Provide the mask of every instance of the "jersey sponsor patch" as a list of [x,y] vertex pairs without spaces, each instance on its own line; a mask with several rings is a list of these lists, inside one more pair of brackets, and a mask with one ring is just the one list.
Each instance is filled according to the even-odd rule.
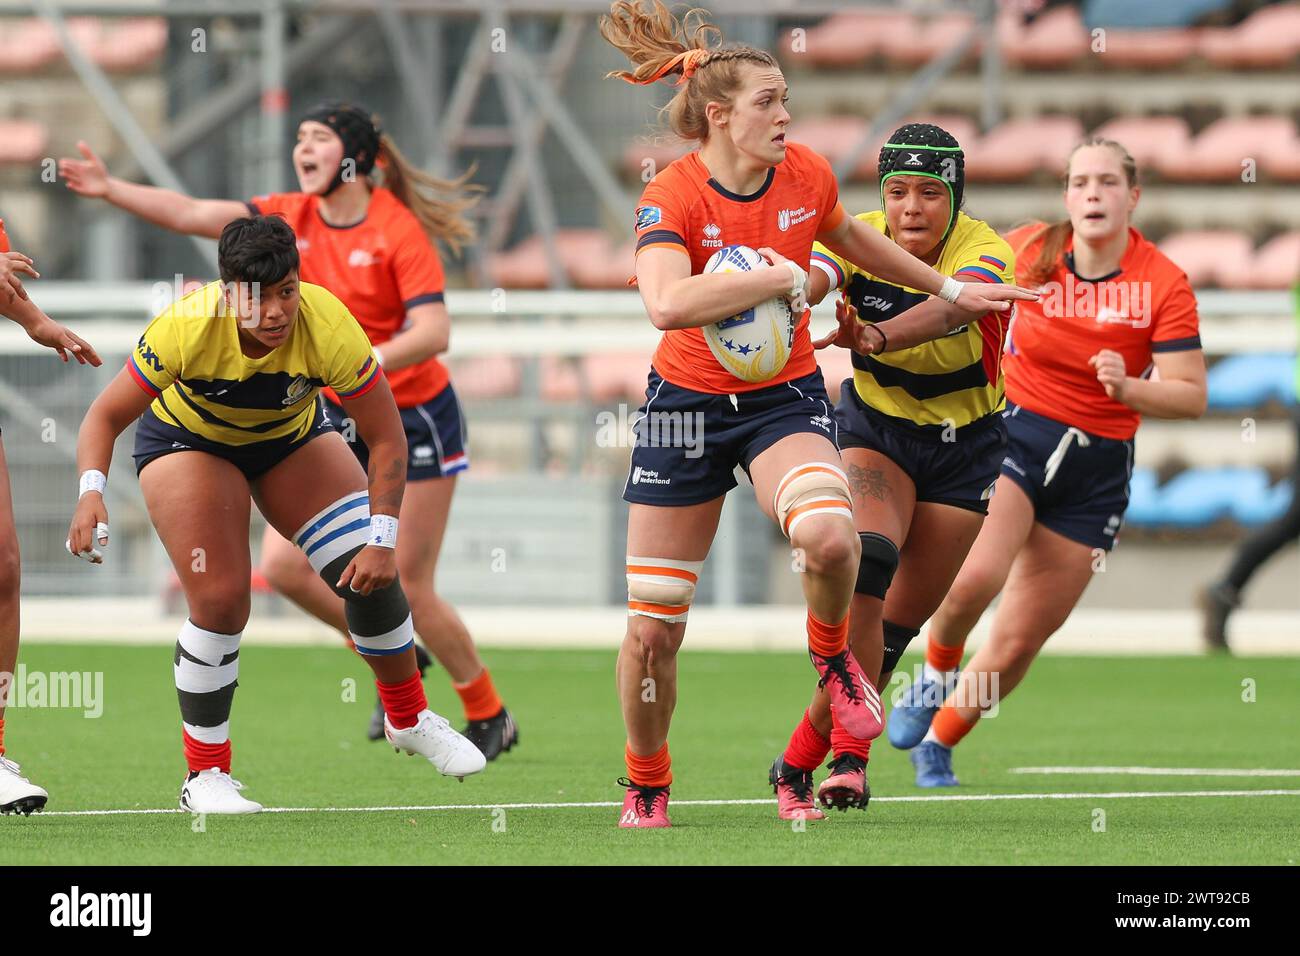
[[655,206],[641,206],[636,209],[635,216],[635,231],[639,232],[644,229],[657,224],[662,220],[662,208]]

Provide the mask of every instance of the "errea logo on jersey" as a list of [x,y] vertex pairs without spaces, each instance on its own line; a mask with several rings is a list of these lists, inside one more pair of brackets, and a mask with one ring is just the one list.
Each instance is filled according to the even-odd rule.
[[348,261],[348,265],[352,267],[367,267],[375,264],[377,260],[375,256],[367,250],[361,249],[355,249],[349,254]]
[[702,246],[706,248],[721,248],[724,244],[720,237],[721,229],[716,223],[709,223],[702,228],[704,238],[700,240]]

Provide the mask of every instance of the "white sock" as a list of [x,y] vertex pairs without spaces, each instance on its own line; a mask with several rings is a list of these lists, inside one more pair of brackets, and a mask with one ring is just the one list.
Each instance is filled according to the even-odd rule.
[[923,680],[940,683],[946,686],[955,674],[956,670],[941,671],[936,669],[926,661],[923,666]]

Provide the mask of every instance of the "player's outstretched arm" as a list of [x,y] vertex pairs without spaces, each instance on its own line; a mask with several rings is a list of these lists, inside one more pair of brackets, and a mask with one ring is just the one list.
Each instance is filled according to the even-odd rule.
[[801,294],[806,277],[800,267],[798,275],[786,265],[787,260],[768,249],[756,250],[775,266],[744,272],[691,275],[691,263],[688,256],[672,249],[649,248],[640,253],[636,260],[637,283],[652,324],[661,330],[701,327],[712,324],[774,297],[783,296],[794,298],[794,286],[798,285]]
[[407,441],[398,410],[386,379],[381,376],[373,387],[358,397],[341,400],[346,413],[355,422],[357,435],[369,448],[368,492],[372,526],[370,541],[346,568],[335,587],[350,586],[352,590],[364,595],[390,585],[396,578],[395,550],[398,518],[404,493],[407,464]]
[[[391,339],[383,343],[381,365],[390,372],[410,366],[446,351],[449,346],[451,320],[445,304],[441,302],[420,304],[408,309],[402,330]],[[376,355],[380,355],[380,348],[375,348]]]
[[944,276],[912,255],[876,229],[855,217],[846,217],[830,235],[819,237],[825,246],[838,255],[889,282],[926,292],[958,306],[965,311],[979,314],[1008,310],[1014,300],[1036,300],[1039,294],[1007,284],[966,283]]
[[124,367],[89,407],[78,434],[77,458],[81,481],[80,495],[69,530],[66,546],[69,552],[97,564],[102,562],[102,550],[108,543],[108,519],[103,493],[111,461],[115,441],[128,426],[142,415],[153,399],[132,378]]
[[970,321],[970,314],[959,307],[933,297],[888,321],[877,323],[860,322],[855,308],[842,297],[836,304],[837,328],[814,342],[814,349],[822,349],[833,345],[849,349],[860,354],[878,354],[888,351],[898,351],[940,338],[959,326]]
[[133,183],[109,175],[103,161],[82,140],[77,145],[83,159],[60,158],[57,169],[69,188],[83,197],[103,199],[149,222],[180,233],[218,238],[225,226],[234,219],[249,215],[245,203],[228,200],[201,200],[170,190]]

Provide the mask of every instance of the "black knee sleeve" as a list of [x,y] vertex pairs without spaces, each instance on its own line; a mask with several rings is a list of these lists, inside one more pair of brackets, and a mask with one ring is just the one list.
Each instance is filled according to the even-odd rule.
[[882,675],[894,671],[901,657],[913,638],[919,634],[919,628],[907,628],[887,620],[883,622],[884,642],[884,652],[881,671]]
[[899,563],[899,552],[897,546],[885,536],[872,532],[860,532],[861,548],[861,555],[855,592],[883,600]]
[[336,583],[347,566],[362,549],[364,545],[347,552],[326,565],[321,572],[321,577],[345,602],[345,612],[350,633],[363,637],[387,634],[398,628],[410,616],[410,609],[398,578],[386,588],[374,590],[367,595],[352,591],[348,585],[336,587]]

